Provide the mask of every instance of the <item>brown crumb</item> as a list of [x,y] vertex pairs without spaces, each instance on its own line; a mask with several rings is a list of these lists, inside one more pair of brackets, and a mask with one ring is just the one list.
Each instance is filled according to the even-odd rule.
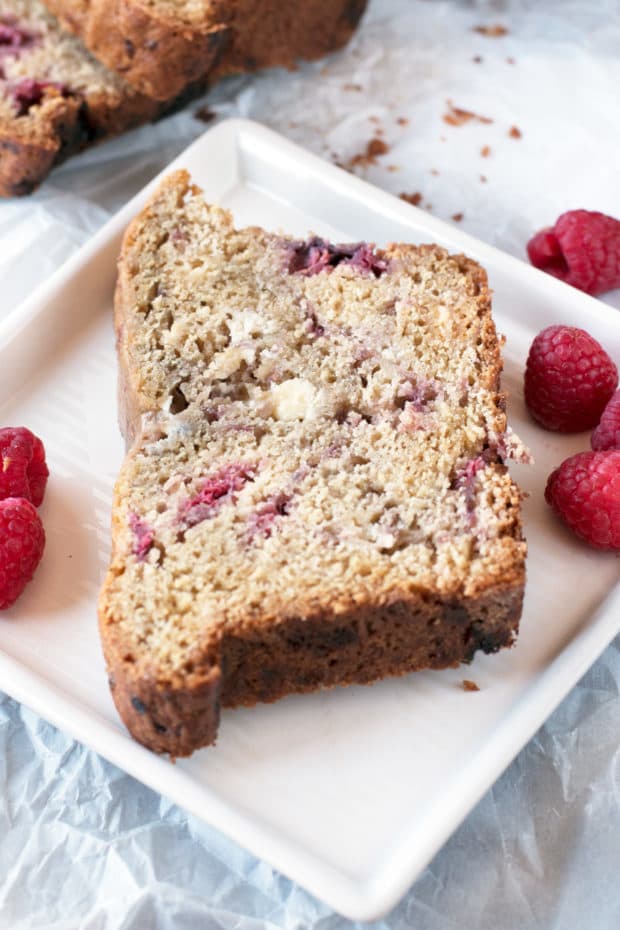
[[405,126],[409,124],[409,119],[401,116],[402,117],[398,117],[396,121],[398,125]]
[[462,687],[464,691],[471,692],[476,692],[481,691],[479,687],[473,680],[464,679],[462,682]]
[[459,212],[452,215],[452,220],[456,222],[460,222],[462,221],[464,217],[464,213],[463,212]]
[[355,91],[359,92],[363,90],[363,86],[358,83],[345,83],[342,87],[343,90],[348,91]]
[[207,124],[217,117],[217,113],[212,110],[207,106],[205,105],[196,110],[194,114],[195,118]]
[[481,116],[471,111],[462,108],[456,107],[449,98],[447,101],[448,108],[448,112],[443,115],[443,121],[452,126],[460,126],[473,120],[485,124],[489,124],[494,123],[492,119],[487,117]]
[[519,139],[522,137],[522,133],[520,129],[516,126],[512,126],[509,131],[508,135],[514,139]]
[[479,64],[483,62],[483,57],[479,55],[477,55],[472,58],[472,60],[473,62]]
[[440,172],[436,169],[434,168],[430,170],[431,175],[435,176],[439,176]]
[[376,164],[376,158],[389,152],[389,145],[383,140],[376,136],[367,143],[365,151],[354,156],[349,163],[351,167],[358,166],[364,167]]
[[387,166],[387,170],[391,172],[396,172],[401,170],[401,166],[393,164],[391,164]]
[[486,37],[497,38],[507,35],[509,31],[508,28],[501,24],[494,24],[490,25],[480,25],[473,28],[473,31]]
[[389,147],[386,142],[379,138],[375,137],[368,142],[366,153],[369,157],[374,157],[386,154],[389,150]]
[[327,66],[323,66],[320,70],[319,72],[320,76],[328,76],[330,72],[328,67]]
[[372,115],[368,117],[369,121],[374,123],[376,124],[380,123],[380,119],[376,115]]
[[423,197],[422,192],[418,192],[408,193],[404,192],[399,194],[399,198],[414,206],[418,206],[422,203]]
[[485,175],[481,174],[480,177],[480,182],[483,183],[487,183],[487,178]]
[[516,60],[514,57],[510,56],[509,55],[506,59],[506,62],[511,65],[516,65]]
[[480,152],[481,156],[485,158],[489,157],[491,153],[491,147],[488,145],[484,145],[486,146],[483,146]]

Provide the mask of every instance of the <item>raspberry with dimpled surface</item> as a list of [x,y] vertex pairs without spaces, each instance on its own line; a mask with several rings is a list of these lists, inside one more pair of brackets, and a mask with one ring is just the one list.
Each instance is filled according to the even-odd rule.
[[582,329],[560,325],[546,328],[537,335],[531,346],[526,365],[524,388],[525,402],[534,419],[547,429],[565,433],[579,432],[592,428],[598,424],[601,415],[618,384],[618,371],[613,361],[596,340]]
[[603,213],[580,209],[567,212],[560,216],[553,227],[541,230],[528,243],[527,250],[531,263],[536,267],[589,294],[595,296],[620,287],[620,221]]
[[593,450],[603,450],[620,449],[620,391],[616,391],[607,405],[601,417],[599,424],[592,435],[591,440],[591,445]]
[[36,507],[42,502],[49,473],[46,463],[44,446],[41,440],[25,427],[6,427],[0,429],[0,500],[9,497],[22,497],[32,502]]
[[45,534],[40,518],[32,503],[22,498],[7,498],[0,501],[0,610],[8,608],[15,602],[31,579],[41,559],[45,544]]
[[571,529],[577,535],[594,548],[609,550],[620,550],[620,451],[581,452],[564,461],[549,477],[545,492],[546,501]]

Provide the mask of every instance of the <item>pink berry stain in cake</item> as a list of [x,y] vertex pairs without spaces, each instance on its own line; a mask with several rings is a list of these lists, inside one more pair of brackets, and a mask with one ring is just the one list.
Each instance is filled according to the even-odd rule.
[[280,519],[290,513],[291,495],[282,490],[271,495],[261,502],[248,520],[247,533],[248,541],[252,542],[258,537],[269,538]]
[[487,436],[487,442],[488,450],[495,453],[499,459],[503,462],[510,460],[520,464],[530,465],[534,464],[534,459],[531,453],[516,435],[509,425],[503,433],[497,433],[490,431]]
[[257,465],[250,463],[231,463],[222,467],[212,475],[204,480],[198,493],[181,504],[179,510],[179,518],[186,527],[191,527],[213,517],[224,503],[235,503],[237,494],[248,482],[253,480],[257,470]]
[[170,239],[177,250],[184,251],[185,248],[188,241],[188,237],[187,232],[178,226],[175,226],[170,235]]
[[417,412],[424,412],[433,401],[436,400],[439,392],[439,384],[437,381],[419,377],[414,374],[408,374],[407,378],[399,386],[397,392],[397,397],[414,408]]
[[17,116],[23,116],[27,115],[32,107],[39,105],[42,101],[46,91],[49,89],[55,89],[60,96],[66,96],[68,93],[66,86],[56,82],[43,82],[28,78],[24,78],[10,85],[8,89],[17,110]]
[[329,271],[341,264],[355,268],[361,272],[378,278],[388,270],[388,262],[378,256],[371,245],[362,242],[350,244],[332,244],[316,235],[308,240],[289,243],[286,248],[289,255],[288,270],[290,274],[299,274],[309,277],[325,271]]
[[18,57],[22,50],[32,48],[40,40],[37,34],[17,25],[15,20],[8,17],[4,17],[0,19],[0,59],[7,57]]
[[[463,494],[467,510],[471,517],[472,523],[476,521],[474,513],[476,504],[476,496],[475,489],[476,477],[481,470],[485,468],[488,463],[489,455],[489,450],[486,450],[482,453],[472,458],[460,469],[456,473],[451,486],[454,490],[458,490]],[[491,451],[490,456],[494,455]]]
[[145,520],[134,512],[130,512],[128,519],[129,525],[134,535],[134,543],[132,549],[133,553],[140,562],[144,561],[154,542],[154,533]]
[[397,430],[401,432],[413,432],[430,428],[434,422],[432,414],[432,406],[439,393],[439,387],[436,381],[409,375],[406,380],[399,385],[396,395],[397,406],[402,405],[402,411],[398,419]]

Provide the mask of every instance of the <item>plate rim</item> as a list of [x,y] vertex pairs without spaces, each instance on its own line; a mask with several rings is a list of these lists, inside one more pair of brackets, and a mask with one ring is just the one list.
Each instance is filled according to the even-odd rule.
[[[613,586],[588,623],[547,663],[534,682],[523,689],[517,705],[501,720],[493,747],[488,740],[473,756],[463,772],[461,787],[444,805],[440,823],[426,841],[412,848],[406,837],[385,850],[381,867],[374,870],[372,877],[355,877],[325,862],[268,825],[221,798],[186,772],[134,742],[122,726],[96,716],[98,726],[93,727],[93,712],[0,649],[1,689],[146,785],[168,797],[292,879],[353,921],[379,919],[402,898],[416,877],[555,708],[620,630],[620,581]],[[0,353],[41,315],[60,291],[123,232],[125,226],[165,175],[184,165],[189,155],[215,143],[230,147],[235,157],[255,146],[296,163],[303,160],[304,170],[317,182],[337,188],[374,210],[412,226],[411,219],[445,246],[474,255],[484,264],[495,264],[509,274],[530,281],[562,306],[568,300],[578,308],[581,304],[603,326],[620,331],[619,311],[575,290],[514,257],[438,219],[330,163],[270,129],[246,119],[226,119],[206,131],[123,206],[90,239],[0,322]],[[236,164],[238,181],[243,182],[242,158]],[[484,758],[484,778],[478,772]]]

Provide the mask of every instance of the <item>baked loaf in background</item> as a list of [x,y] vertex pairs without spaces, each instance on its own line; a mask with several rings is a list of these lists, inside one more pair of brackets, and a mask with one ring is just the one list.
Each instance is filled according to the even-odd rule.
[[[28,194],[39,185],[54,165],[91,144],[165,115],[205,90],[208,84],[228,73],[272,65],[292,66],[297,58],[317,58],[347,41],[365,7],[365,0],[304,0],[303,5],[257,0],[197,0],[186,4],[163,0],[142,4],[136,0],[49,0],[47,6],[62,15],[64,24],[82,37],[99,58],[90,53],[80,39],[66,31],[39,0],[0,0],[0,197]],[[190,27],[183,19],[183,9],[195,25]]]
[[292,67],[297,60],[319,58],[345,44],[351,36],[366,8],[366,0],[305,0],[298,2],[283,0],[44,0],[50,10],[61,19],[66,28],[78,35],[97,58],[121,75],[139,91],[160,100],[168,100],[208,73],[211,77],[275,66]]
[[0,196],[13,196],[31,193],[54,166],[72,154],[97,141],[154,119],[182,103],[182,99],[163,104],[139,93],[116,74],[98,62],[75,37],[66,33],[38,0],[0,0]]
[[519,626],[524,584],[525,544],[521,536],[520,494],[502,462],[511,449],[499,381],[501,361],[484,270],[472,261],[434,246],[393,245],[382,251],[362,243],[335,247],[317,237],[300,242],[254,228],[235,230],[230,214],[207,203],[184,171],[168,176],[126,233],[121,251],[115,309],[120,369],[121,424],[130,448],[116,485],[113,506],[113,553],[100,598],[100,630],[113,695],[119,712],[135,738],[153,750],[180,757],[215,741],[221,705],[233,707],[340,684],[364,683],[418,669],[448,667],[511,644]]

